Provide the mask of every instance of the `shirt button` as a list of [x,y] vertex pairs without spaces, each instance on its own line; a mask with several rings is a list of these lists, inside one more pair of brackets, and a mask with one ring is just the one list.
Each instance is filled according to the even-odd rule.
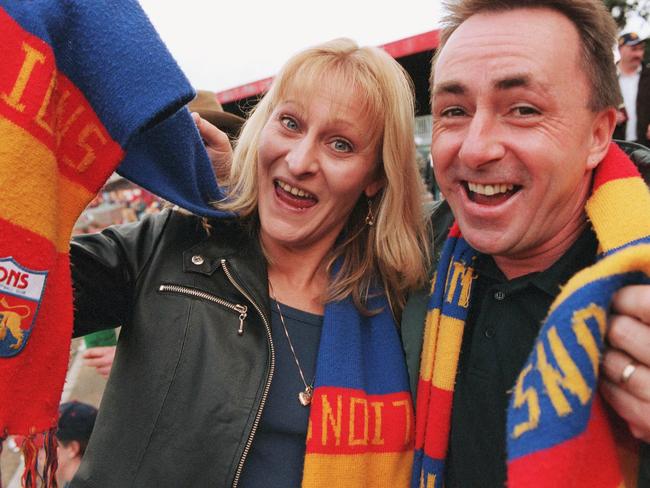
[[192,263],[198,266],[198,265],[202,265],[204,262],[204,258],[200,255],[193,255],[191,259]]
[[506,297],[506,293],[500,290],[494,293],[494,299],[498,301],[501,301],[505,299]]
[[490,327],[486,329],[484,333],[485,337],[489,339],[494,337],[496,332],[495,329],[496,328]]

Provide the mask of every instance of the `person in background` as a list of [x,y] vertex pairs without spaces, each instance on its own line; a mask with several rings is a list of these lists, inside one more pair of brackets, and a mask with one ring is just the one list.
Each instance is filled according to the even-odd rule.
[[76,401],[61,403],[59,410],[59,417],[56,434],[58,466],[56,476],[60,487],[67,488],[77,471],[84,455],[93,430],[98,411],[94,406]]
[[650,133],[650,67],[644,64],[644,56],[646,39],[641,38],[635,31],[620,36],[618,40],[618,47],[620,55],[620,59],[617,65],[618,69],[618,80],[623,100],[623,104],[617,112],[617,124],[614,134],[614,139],[636,142],[649,147]]

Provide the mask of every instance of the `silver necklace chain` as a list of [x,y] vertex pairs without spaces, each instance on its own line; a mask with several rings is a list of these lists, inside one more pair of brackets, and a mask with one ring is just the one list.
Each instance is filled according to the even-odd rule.
[[305,387],[303,391],[299,392],[298,397],[299,402],[304,406],[308,406],[311,402],[313,393],[313,386],[314,380],[312,380],[311,384],[308,384],[306,380],[294,347],[288,331],[282,311],[279,303],[275,296],[275,295],[271,281],[269,280],[270,297],[274,300],[280,319],[287,340],[301,379]]

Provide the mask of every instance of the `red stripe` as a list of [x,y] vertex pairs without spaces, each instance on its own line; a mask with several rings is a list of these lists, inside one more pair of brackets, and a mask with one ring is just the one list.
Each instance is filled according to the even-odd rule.
[[70,266],[67,253],[61,253],[56,256],[56,264],[48,275],[45,291],[32,333],[22,352],[15,357],[0,359],[0,426],[13,433],[44,432],[56,424],[58,407],[68,362],[72,319]]
[[591,417],[585,431],[576,437],[559,445],[524,456],[509,463],[508,470],[508,487],[513,488],[552,488],[562,486],[570,486],[576,488],[615,488],[621,485],[622,479],[614,440],[601,401],[597,395],[592,408]]
[[[84,96],[68,78],[56,69],[54,55],[50,46],[41,39],[24,30],[4,10],[0,8],[0,29],[3,33],[3,41],[0,45],[0,58],[4,64],[0,72],[0,115],[21,127],[56,154],[60,173],[80,184],[93,193],[102,185],[123,156],[123,150],[111,137]],[[65,132],[64,136],[58,142],[56,133]]]
[[612,180],[633,177],[640,177],[640,174],[635,166],[624,152],[620,149],[616,143],[612,142],[607,155],[597,168],[595,172],[593,189],[594,193],[599,187]]
[[[429,406],[431,383],[430,381],[425,381],[420,378],[417,388],[416,405],[416,419],[426,419],[427,410]],[[426,422],[418,420],[416,423],[415,449],[423,449],[426,429]]]
[[414,427],[414,418],[411,397],[407,391],[381,395],[368,395],[360,390],[332,387],[323,387],[316,389],[311,405],[310,421],[311,433],[307,441],[307,453],[348,454],[402,452],[413,449]]
[[432,386],[431,389],[431,400],[427,415],[426,437],[424,447],[425,454],[435,459],[444,459],[447,451],[450,428],[451,407],[453,399],[453,391],[445,390]]

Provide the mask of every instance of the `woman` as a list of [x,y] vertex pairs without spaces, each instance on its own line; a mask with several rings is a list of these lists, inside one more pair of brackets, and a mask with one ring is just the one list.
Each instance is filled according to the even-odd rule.
[[336,40],[298,54],[286,64],[245,125],[235,151],[227,201],[218,203],[219,208],[236,212],[239,217],[207,222],[181,211],[168,211],[135,224],[76,239],[71,252],[76,293],[76,334],[81,334],[122,324],[117,354],[89,448],[72,486],[299,486],[405,486],[409,483],[413,441],[413,411],[404,361],[396,325],[408,291],[424,283],[428,238],[420,193],[413,138],[413,96],[406,74],[390,56],[377,48],[359,48],[349,40]]

